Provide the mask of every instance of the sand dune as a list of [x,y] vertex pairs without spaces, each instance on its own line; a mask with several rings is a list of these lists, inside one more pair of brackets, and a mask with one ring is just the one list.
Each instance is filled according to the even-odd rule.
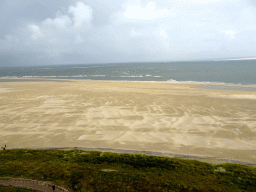
[[127,149],[146,150],[218,157],[219,158],[229,158],[256,163],[256,92],[252,91],[206,89],[194,88],[194,84],[145,82],[86,81],[67,81],[63,82],[53,81],[44,82],[40,81],[30,82],[0,82],[0,145],[6,144],[11,148],[27,147],[31,148],[42,147],[101,147]]

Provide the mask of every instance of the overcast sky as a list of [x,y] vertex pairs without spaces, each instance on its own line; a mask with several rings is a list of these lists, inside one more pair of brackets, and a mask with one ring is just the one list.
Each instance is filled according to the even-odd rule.
[[105,0],[0,0],[0,66],[21,65],[77,64],[124,62],[153,61],[201,60],[231,58],[256,57],[256,0]]

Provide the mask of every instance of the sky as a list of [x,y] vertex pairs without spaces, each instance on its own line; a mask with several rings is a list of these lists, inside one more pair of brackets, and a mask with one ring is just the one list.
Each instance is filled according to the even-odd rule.
[[81,64],[137,62],[175,61],[194,60],[211,60],[241,58],[256,58],[256,0],[109,0],[105,1],[99,0],[15,0],[0,0],[0,66],[39,65],[64,64]]

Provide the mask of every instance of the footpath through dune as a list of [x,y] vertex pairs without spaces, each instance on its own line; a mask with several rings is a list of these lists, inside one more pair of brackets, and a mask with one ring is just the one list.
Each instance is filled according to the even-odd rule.
[[[53,184],[48,182],[44,182],[36,180],[33,180],[21,178],[1,177],[0,177],[0,185],[4,186],[8,186],[10,185],[16,187],[21,187],[29,189],[41,191],[46,192],[51,192],[53,191],[52,186]],[[70,191],[62,187],[55,185],[55,192],[67,192]]]

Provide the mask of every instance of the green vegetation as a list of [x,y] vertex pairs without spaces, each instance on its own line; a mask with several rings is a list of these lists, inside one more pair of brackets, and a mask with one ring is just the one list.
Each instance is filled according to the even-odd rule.
[[189,160],[133,154],[122,154],[106,152],[74,150],[67,151],[61,150],[31,150],[24,149],[20,150],[10,150],[0,151],[0,177],[20,177],[24,178],[49,181],[67,188],[69,187],[73,191],[203,191],[230,191],[234,192],[239,191],[256,191],[256,168],[237,164],[224,164],[215,166],[210,164],[193,160]]
[[16,187],[10,186],[1,186],[0,184],[0,191],[3,192],[39,192],[41,191],[34,190],[23,188]]

